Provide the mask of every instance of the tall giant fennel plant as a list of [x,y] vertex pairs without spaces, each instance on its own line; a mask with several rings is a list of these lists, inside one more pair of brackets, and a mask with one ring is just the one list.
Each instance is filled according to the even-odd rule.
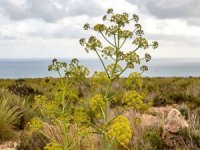
[[[136,84],[141,85],[137,82],[143,72],[148,70],[147,66],[142,65],[142,60],[147,62],[151,60],[150,54],[146,53],[142,55],[137,52],[141,51],[142,52],[146,50],[151,47],[155,50],[158,46],[158,43],[156,41],[149,43],[145,37],[143,32],[142,27],[139,23],[139,19],[138,15],[134,14],[130,16],[126,13],[119,14],[115,14],[112,9],[107,10],[107,15],[103,16],[103,20],[106,24],[97,24],[93,26],[87,24],[83,25],[85,30],[91,30],[97,33],[99,37],[103,38],[104,41],[99,40],[96,36],[92,36],[87,40],[84,38],[80,39],[80,44],[85,47],[86,52],[94,52],[98,57],[104,69],[104,72],[95,72],[91,79],[91,83],[95,83],[94,84],[97,89],[97,83],[100,83],[101,87],[101,92],[91,97],[89,104],[91,110],[95,115],[95,121],[93,121],[92,125],[98,134],[102,135],[103,147],[104,150],[113,149],[112,146],[114,143],[118,143],[125,147],[127,147],[132,135],[130,127],[130,123],[126,117],[122,115],[126,110],[131,109],[142,110],[149,106],[149,102],[148,104],[144,102],[144,93],[135,91]],[[126,71],[130,69],[135,69],[135,66],[140,66],[140,71],[134,72],[129,75],[127,79],[125,79],[124,83],[126,87],[126,91],[117,91],[114,93],[110,94],[113,87],[113,83]],[[111,112],[111,103],[115,102],[118,98],[118,102],[123,109],[120,111],[113,117],[110,116]],[[125,47],[125,43],[130,41],[133,43],[129,47],[129,52]],[[106,59],[110,60],[111,63],[108,66],[105,60]],[[104,84],[107,90],[103,91],[102,88]]]
[[64,62],[60,62],[54,59],[49,67],[49,71],[55,71],[59,75],[59,79],[52,79],[58,83],[51,84],[51,79],[49,78],[45,79],[46,87],[50,84],[53,88],[52,93],[53,97],[48,98],[47,96],[41,95],[36,96],[33,104],[33,108],[39,113],[38,117],[34,118],[28,123],[27,128],[31,133],[35,133],[35,132],[39,133],[48,139],[49,143],[45,147],[44,149],[51,150],[73,150],[79,143],[84,137],[86,131],[82,130],[88,119],[86,112],[83,110],[81,98],[79,96],[77,83],[79,84],[86,79],[90,71],[85,67],[79,64],[78,59],[72,59],[71,63],[67,64]]

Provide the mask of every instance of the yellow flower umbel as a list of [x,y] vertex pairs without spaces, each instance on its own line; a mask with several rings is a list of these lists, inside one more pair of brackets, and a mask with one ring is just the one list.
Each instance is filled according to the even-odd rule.
[[122,102],[124,105],[133,109],[140,110],[138,111],[143,111],[147,109],[151,106],[151,101],[150,101],[146,103],[142,100],[144,99],[144,94],[141,94],[136,91],[128,91],[127,93],[126,91],[123,97]]
[[102,94],[99,94],[95,95],[95,96],[91,98],[90,103],[90,107],[93,112],[95,112],[95,114],[97,118],[101,118],[102,116],[102,115],[101,111],[102,113],[101,109],[104,107],[105,103],[104,99]]
[[107,84],[109,80],[105,72],[99,72],[95,71],[93,75],[90,79],[90,82],[93,88],[94,87],[97,88],[95,87],[100,87],[100,88],[106,84],[106,82]]
[[143,99],[142,95],[135,91],[129,91],[125,93],[123,98],[122,103],[128,106],[128,107],[137,108],[135,109],[140,109],[142,107],[143,103],[142,99],[143,101]]
[[33,118],[33,120],[32,118],[30,122],[28,122],[28,123],[26,127],[28,128],[26,129],[28,129],[32,132],[36,132],[44,127],[43,126],[43,125],[41,120],[37,118]]
[[116,141],[122,145],[124,145],[124,146],[128,144],[132,136],[132,134],[129,121],[128,120],[125,116],[121,115],[116,118],[115,118],[113,122],[110,126],[108,131],[108,135],[111,141]]

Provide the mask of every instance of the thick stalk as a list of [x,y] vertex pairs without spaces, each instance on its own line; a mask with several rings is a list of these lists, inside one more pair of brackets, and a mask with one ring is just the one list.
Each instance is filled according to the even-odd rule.
[[[109,94],[112,84],[114,75],[118,62],[118,54],[120,42],[119,44],[120,37],[119,39],[119,34],[118,32],[118,37],[116,42],[116,37],[114,36],[115,43],[116,53],[116,60],[110,76],[108,85],[107,86],[105,97],[105,120],[104,124],[106,125],[109,121],[110,117],[109,119],[110,105],[109,98]],[[104,150],[108,150],[109,148],[108,149],[109,145],[107,139],[106,132],[104,132],[103,135],[103,142]]]
[[[62,98],[62,105],[63,105],[62,109],[62,113],[65,114],[66,108],[65,96],[66,94],[66,87],[60,72],[58,69],[58,73],[61,81],[63,91]],[[64,150],[68,149],[67,148],[68,143],[67,136],[68,131],[67,130],[67,126],[66,128],[67,125],[65,119],[64,120],[64,134],[63,132],[64,136],[64,141],[63,146]]]

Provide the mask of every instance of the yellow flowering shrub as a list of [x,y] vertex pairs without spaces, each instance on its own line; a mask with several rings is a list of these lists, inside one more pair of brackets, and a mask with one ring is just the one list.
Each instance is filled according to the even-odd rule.
[[125,106],[130,107],[130,108],[142,111],[148,109],[148,108],[151,104],[151,102],[145,103],[144,104],[143,98],[144,100],[144,96],[136,91],[127,91],[129,92],[125,92],[123,97],[122,102]]
[[90,84],[91,82],[92,87],[100,87],[107,83],[109,80],[109,79],[106,74],[105,72],[99,72],[95,71],[93,75],[90,79]]
[[80,125],[84,124],[87,124],[90,120],[90,119],[87,113],[84,109],[83,107],[79,107],[75,109],[73,116],[73,120],[79,125],[82,124]]
[[121,115],[117,116],[119,117],[116,117],[110,126],[108,131],[108,135],[111,141],[116,141],[122,145],[127,145],[129,142],[132,136],[132,134],[130,124],[128,120],[125,116]]
[[[78,101],[79,99],[78,93],[79,94],[77,89],[73,89],[73,88],[72,86],[70,90],[66,90],[65,93],[65,99],[70,99],[72,101]],[[58,92],[55,93],[55,100],[59,102],[60,100],[61,98],[62,100],[63,95],[63,91],[59,89]]]
[[44,115],[50,119],[51,118],[57,118],[59,115],[60,110],[59,103],[59,102],[54,100],[50,100],[46,97],[41,95],[39,95],[35,97],[35,102],[33,103],[33,107],[34,109],[39,111]]
[[104,98],[102,94],[99,94],[95,95],[95,96],[91,98],[90,103],[89,101],[90,108],[94,113],[95,111],[95,114],[97,118],[101,118],[102,116],[101,110],[105,105],[105,103]]
[[128,87],[132,88],[133,89],[140,89],[143,85],[143,81],[140,73],[134,72],[130,74],[125,80],[125,86]]

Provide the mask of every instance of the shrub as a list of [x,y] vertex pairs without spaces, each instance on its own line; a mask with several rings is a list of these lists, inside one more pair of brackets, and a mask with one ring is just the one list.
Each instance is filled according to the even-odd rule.
[[31,134],[29,132],[25,131],[23,131],[20,136],[19,138],[20,142],[17,146],[17,150],[43,150],[45,146],[48,142],[47,138],[46,137],[39,133],[35,133]]
[[0,141],[9,139],[13,139],[15,136],[15,134],[14,129],[17,122],[19,121],[20,113],[17,106],[13,107],[10,107],[5,99],[0,99]]
[[149,143],[149,144],[151,148],[151,149],[156,150],[161,150],[165,147],[164,146],[161,136],[162,132],[161,128],[151,127],[149,127],[145,129],[143,135],[144,140],[145,144]]
[[185,106],[181,106],[180,105],[179,110],[183,117],[184,115],[185,119],[188,119],[189,115],[189,108],[188,108]]
[[180,132],[180,136],[182,140],[181,144],[180,142],[180,147],[184,148],[187,147],[189,149],[195,150],[200,148],[200,135],[198,130],[197,132],[189,129],[182,129]]
[[21,97],[29,96],[33,96],[37,94],[42,94],[37,90],[33,89],[30,85],[26,84],[26,81],[23,79],[19,79],[17,80],[16,80],[14,84],[8,86],[9,91],[10,91],[15,94],[20,96]]

